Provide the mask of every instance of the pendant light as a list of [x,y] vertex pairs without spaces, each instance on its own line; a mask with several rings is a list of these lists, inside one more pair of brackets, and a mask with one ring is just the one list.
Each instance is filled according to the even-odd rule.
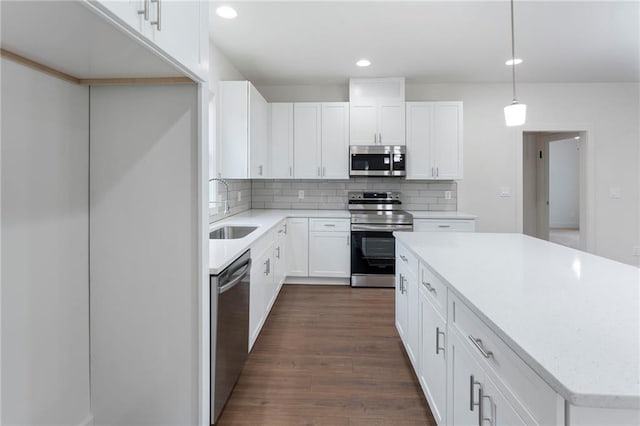
[[504,110],[506,125],[509,126],[515,126],[524,125],[526,118],[526,105],[518,102],[516,96],[516,84],[515,69],[516,65],[515,60],[514,24],[514,17],[513,6],[514,0],[510,0],[511,16],[511,33],[512,55],[512,77],[513,99],[510,105],[506,106]]

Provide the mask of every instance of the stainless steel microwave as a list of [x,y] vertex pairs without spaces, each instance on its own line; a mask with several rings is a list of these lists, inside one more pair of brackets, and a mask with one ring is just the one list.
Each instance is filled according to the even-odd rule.
[[378,145],[368,146],[360,146],[354,145],[350,147],[350,176],[406,176],[406,164],[405,160],[406,154],[406,146],[382,146]]

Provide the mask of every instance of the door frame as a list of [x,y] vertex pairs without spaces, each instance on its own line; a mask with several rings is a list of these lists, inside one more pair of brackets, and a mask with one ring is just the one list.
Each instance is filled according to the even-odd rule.
[[580,166],[580,232],[581,236],[580,249],[594,254],[598,250],[595,237],[596,232],[595,207],[596,203],[595,184],[597,171],[595,167],[596,140],[597,136],[591,123],[530,123],[515,129],[513,135],[515,142],[516,204],[516,232],[523,233],[523,215],[524,211],[523,198],[524,187],[523,182],[523,156],[524,132],[551,132],[555,133],[576,132],[581,136]]

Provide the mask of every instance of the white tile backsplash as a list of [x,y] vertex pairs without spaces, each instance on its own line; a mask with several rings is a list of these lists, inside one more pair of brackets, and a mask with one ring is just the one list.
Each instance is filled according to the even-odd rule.
[[[346,180],[252,180],[251,195],[251,208],[317,209],[347,209],[348,191],[366,190],[397,191],[402,193],[403,208],[407,210],[448,211],[457,211],[457,185],[455,181],[409,181],[399,178],[369,178],[363,177]],[[445,191],[451,191],[451,200],[445,200]],[[299,190],[304,190],[304,199],[298,199]]]

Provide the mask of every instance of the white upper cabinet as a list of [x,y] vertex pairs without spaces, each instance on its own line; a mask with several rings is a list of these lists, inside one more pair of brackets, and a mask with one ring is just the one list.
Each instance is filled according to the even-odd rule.
[[272,178],[293,178],[294,157],[294,148],[293,135],[294,129],[293,118],[294,114],[293,107],[293,103],[271,103],[269,105],[270,113],[270,130],[269,134],[270,140],[270,150],[269,154],[270,174]]
[[321,125],[322,105],[319,103],[295,103],[294,108],[294,174],[295,178],[312,179],[321,177]]
[[462,102],[406,102],[407,162],[407,179],[421,179],[444,180],[462,179],[463,175],[463,107]]
[[322,116],[321,155],[322,168],[321,173],[323,178],[328,179],[348,179],[349,157],[349,103],[322,103]]
[[372,145],[377,144],[378,132],[378,112],[377,105],[374,101],[366,102],[350,102],[350,145]]
[[348,179],[348,138],[349,112],[348,103],[294,103],[294,177],[298,179]]
[[240,179],[266,177],[268,163],[267,130],[268,110],[267,103],[249,81],[226,81],[219,84],[218,137],[220,160],[220,177]]
[[372,79],[350,79],[350,145],[405,145],[405,103],[404,78],[376,78]]
[[105,11],[113,18],[119,21],[137,34],[155,45],[167,59],[184,69],[189,71],[201,81],[205,81],[207,70],[202,50],[208,48],[208,37],[202,37],[203,31],[208,33],[208,2],[193,1],[161,0],[156,1],[146,0],[130,0],[126,1],[106,0],[97,0],[90,3]]
[[249,154],[250,162],[249,177],[253,179],[259,179],[269,177],[270,174],[268,156],[269,152],[268,145],[268,103],[251,83],[249,83]]

